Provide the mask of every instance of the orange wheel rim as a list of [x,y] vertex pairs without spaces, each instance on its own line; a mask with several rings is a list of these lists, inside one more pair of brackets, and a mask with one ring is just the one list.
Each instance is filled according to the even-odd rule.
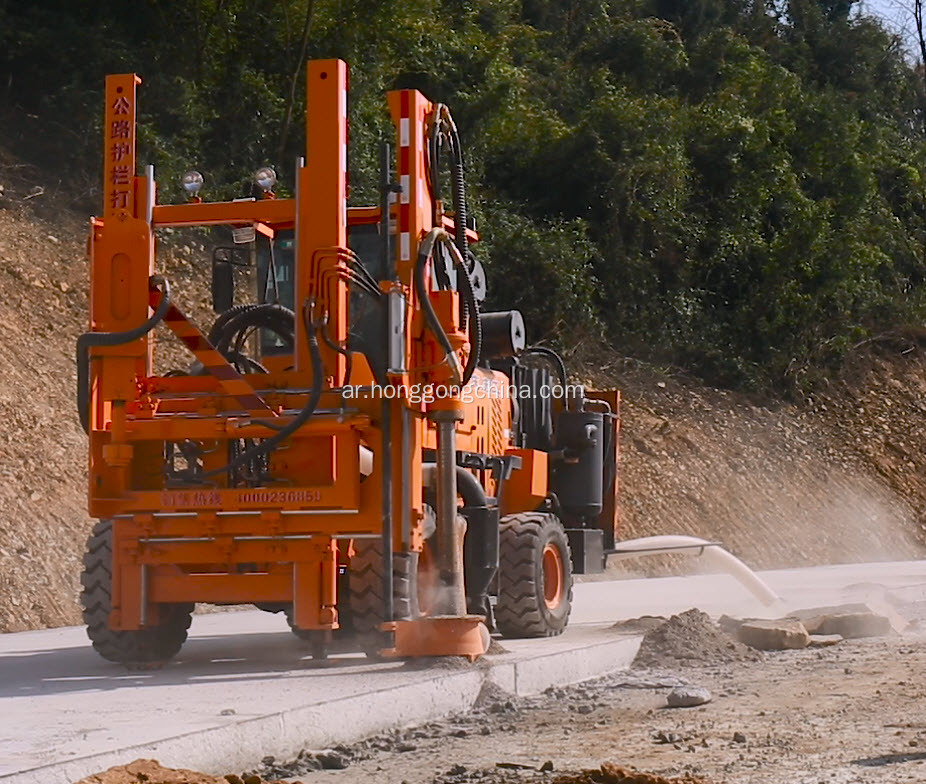
[[562,557],[558,548],[553,543],[547,543],[544,548],[542,554],[543,590],[545,606],[549,609],[555,609],[562,603],[564,591],[565,577]]

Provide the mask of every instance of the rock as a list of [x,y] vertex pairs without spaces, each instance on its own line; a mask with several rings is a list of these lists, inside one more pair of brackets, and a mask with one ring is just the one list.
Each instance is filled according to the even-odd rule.
[[746,735],[743,733],[738,731],[733,734],[733,742],[738,743],[746,743],[747,741]]
[[693,707],[709,703],[712,699],[712,694],[708,689],[701,687],[681,687],[672,690],[667,697],[667,706],[671,708]]
[[576,708],[576,712],[582,715],[586,715],[591,713],[594,709],[592,705],[584,704],[586,705],[581,705]]
[[654,734],[653,738],[656,743],[665,744],[673,744],[678,743],[683,739],[679,734],[672,732],[659,731]]
[[746,621],[742,619],[737,619],[727,615],[722,615],[717,622],[719,627],[725,632],[731,636],[736,637],[740,628]]
[[859,603],[848,603],[843,605],[827,606],[803,609],[790,612],[788,616],[801,620],[809,634],[822,634],[820,630],[827,616],[851,613],[870,613],[871,609],[868,605]]
[[889,618],[873,613],[863,613],[845,613],[826,616],[818,631],[822,635],[840,635],[844,638],[849,639],[884,636],[893,632]]
[[843,641],[844,639],[841,635],[837,634],[825,635],[815,634],[811,634],[810,637],[809,647],[816,648],[833,646]]
[[406,742],[401,742],[395,747],[398,752],[410,752],[416,750],[417,746],[414,744]]
[[337,770],[346,769],[350,764],[349,758],[343,753],[333,750],[324,750],[326,751],[317,752],[314,756],[323,768],[329,770]]
[[746,622],[740,626],[737,636],[741,643],[760,650],[780,650],[805,648],[809,643],[810,637],[806,629],[800,621],[791,619],[783,619],[775,621],[767,621],[757,620]]
[[554,765],[551,760],[547,760],[540,766],[539,771],[542,772],[552,772],[554,769]]

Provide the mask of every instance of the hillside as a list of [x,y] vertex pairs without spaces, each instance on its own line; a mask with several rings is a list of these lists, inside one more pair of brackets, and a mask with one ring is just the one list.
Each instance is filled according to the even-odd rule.
[[[622,508],[626,537],[663,533],[689,533],[720,541],[756,568],[922,556],[926,539],[926,441],[921,436],[926,419],[926,349],[913,338],[873,344],[861,349],[824,394],[802,405],[761,404],[744,395],[705,387],[687,378],[622,360],[586,362],[592,380],[624,389]],[[74,411],[74,342],[86,321],[85,217],[24,197],[31,188],[8,189],[0,207],[0,405],[4,423],[0,444],[0,631],[79,623],[77,596],[82,548],[90,523],[84,508],[85,440]],[[203,289],[190,287],[203,249],[199,246],[176,251],[168,268],[181,301],[201,303]]]

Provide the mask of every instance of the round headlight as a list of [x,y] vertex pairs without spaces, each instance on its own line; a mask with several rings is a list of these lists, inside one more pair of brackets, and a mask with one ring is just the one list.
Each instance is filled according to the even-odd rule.
[[258,187],[265,192],[271,191],[277,181],[277,176],[273,168],[269,167],[262,167],[254,173],[254,180]]
[[195,196],[202,188],[204,180],[202,175],[198,171],[192,170],[185,173],[181,179],[181,185],[186,192],[192,196]]

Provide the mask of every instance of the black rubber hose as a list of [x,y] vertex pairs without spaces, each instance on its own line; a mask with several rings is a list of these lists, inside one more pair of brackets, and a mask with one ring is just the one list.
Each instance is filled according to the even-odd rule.
[[434,106],[432,117],[434,118],[429,128],[428,145],[428,154],[426,162],[427,179],[431,190],[431,196],[435,203],[440,200],[440,174],[439,169],[441,122],[441,114],[444,107],[442,103]]
[[345,357],[345,365],[346,363],[344,385],[345,387],[349,385],[352,372],[353,352],[337,344],[328,334],[324,325],[319,328],[319,332],[325,344],[332,350]]
[[234,315],[223,323],[220,329],[214,329],[210,334],[216,333],[214,345],[217,350],[226,355],[230,349],[232,340],[241,330],[257,327],[270,329],[280,336],[288,345],[292,346],[294,341],[295,317],[293,311],[279,304],[261,304],[246,309]]
[[[458,493],[463,499],[465,506],[480,506],[484,507],[488,505],[488,500],[484,489],[478,480],[472,473],[461,466],[456,466],[456,472]],[[425,486],[433,485],[436,480],[437,463],[422,463],[422,481]]]
[[232,319],[244,312],[252,310],[259,306],[256,304],[239,304],[222,312],[216,319],[212,326],[208,335],[209,342],[214,346],[221,335],[225,325]]
[[160,289],[162,297],[154,314],[139,326],[123,332],[87,332],[78,337],[76,348],[77,372],[77,403],[79,418],[84,431],[89,434],[90,420],[89,409],[90,393],[89,366],[90,360],[89,349],[93,347],[122,345],[137,340],[150,332],[163,320],[170,306],[170,286],[167,280],[159,275],[154,275],[149,278],[149,287],[155,286]]
[[541,346],[526,348],[522,353],[522,356],[532,354],[542,355],[553,360],[557,367],[558,372],[563,390],[564,396],[567,384],[567,374],[565,364],[563,360],[559,354],[551,349]]
[[453,157],[451,164],[452,193],[455,215],[454,219],[455,225],[455,243],[463,259],[467,260],[468,250],[468,241],[466,232],[468,217],[466,198],[463,155],[458,133],[455,126],[451,125]]
[[454,354],[453,348],[430,302],[425,281],[425,270],[427,262],[433,251],[437,236],[436,230],[432,230],[424,239],[421,244],[416,262],[414,283],[417,295],[428,325],[431,330],[437,338],[448,357]]
[[469,313],[470,350],[464,370],[463,381],[464,386],[469,382],[478,364],[482,349],[482,327],[479,315],[479,307],[466,264],[455,261],[458,271],[457,279],[458,285]]
[[295,419],[272,436],[240,454],[226,465],[201,474],[199,478],[205,478],[234,470],[257,457],[265,455],[294,433],[311,418],[317,407],[322,394],[324,369],[316,332],[309,322],[304,308],[303,314],[313,373],[312,387],[306,404]]

